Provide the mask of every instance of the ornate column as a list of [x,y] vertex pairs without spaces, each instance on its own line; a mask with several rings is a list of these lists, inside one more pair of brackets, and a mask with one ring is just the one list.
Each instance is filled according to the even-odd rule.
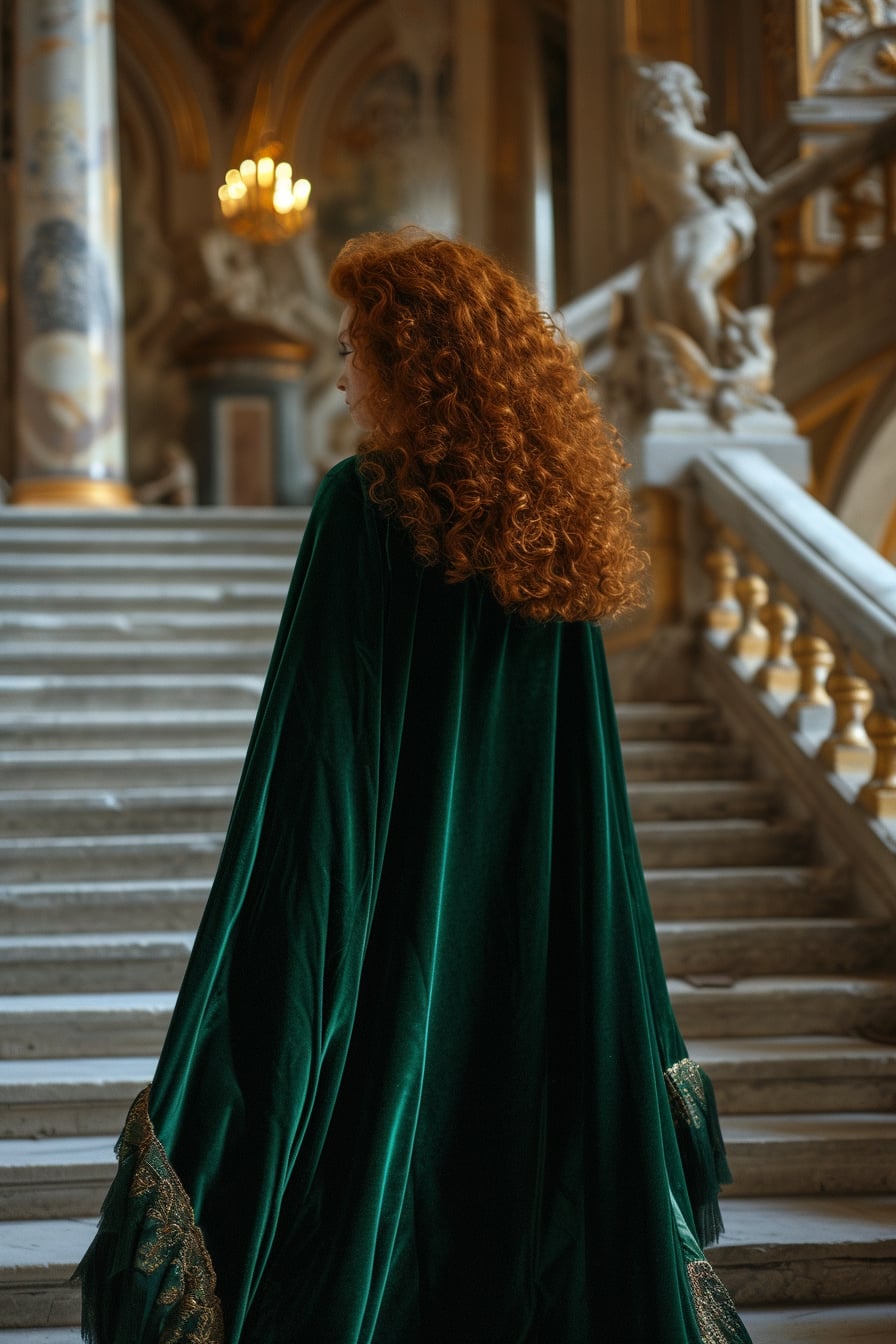
[[74,0],[62,7],[54,0],[18,0],[16,19],[17,38],[16,157],[18,172],[16,249],[13,279],[17,353],[16,386],[17,468],[11,503],[32,505],[121,506],[132,502],[125,466],[120,237],[112,0]]

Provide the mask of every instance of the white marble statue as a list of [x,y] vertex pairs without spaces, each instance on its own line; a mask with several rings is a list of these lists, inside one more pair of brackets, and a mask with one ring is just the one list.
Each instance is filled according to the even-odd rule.
[[752,250],[756,225],[750,199],[767,190],[735,134],[710,135],[703,130],[707,98],[694,71],[679,62],[642,62],[634,67],[635,88],[631,106],[631,150],[633,163],[648,198],[666,226],[644,263],[640,280],[616,327],[616,354],[607,380],[611,401],[624,403],[623,418],[657,407],[702,408],[727,425],[743,409],[778,407],[771,393],[774,362],[770,313],[765,307],[742,312],[720,294],[720,287]]

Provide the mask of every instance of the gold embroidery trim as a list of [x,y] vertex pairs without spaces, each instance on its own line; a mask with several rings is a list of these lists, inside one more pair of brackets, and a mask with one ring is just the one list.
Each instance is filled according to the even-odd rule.
[[732,1299],[709,1262],[705,1260],[696,1260],[686,1264],[695,1311],[701,1335],[702,1344],[730,1344],[744,1339],[743,1326]]
[[149,1086],[138,1095],[131,1108],[119,1141],[119,1161],[134,1159],[135,1169],[129,1196],[145,1202],[144,1223],[135,1257],[135,1269],[151,1276],[168,1264],[155,1305],[166,1311],[166,1327],[159,1344],[224,1344],[223,1312],[216,1291],[216,1275],[200,1228],[196,1225],[191,1202],[156,1135],[148,1111]]
[[706,1104],[702,1070],[691,1058],[684,1058],[669,1066],[664,1072],[667,1091],[675,1122],[698,1129],[704,1125],[703,1114]]

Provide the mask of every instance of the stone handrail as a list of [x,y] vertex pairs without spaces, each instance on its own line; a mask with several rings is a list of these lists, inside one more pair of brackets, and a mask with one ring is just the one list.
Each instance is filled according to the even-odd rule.
[[827,769],[852,788],[860,807],[889,826],[896,823],[896,569],[758,451],[719,447],[693,463],[690,471],[714,539],[703,561],[712,583],[712,595],[703,617],[707,638],[730,657],[743,677],[775,702],[783,720],[812,747]]

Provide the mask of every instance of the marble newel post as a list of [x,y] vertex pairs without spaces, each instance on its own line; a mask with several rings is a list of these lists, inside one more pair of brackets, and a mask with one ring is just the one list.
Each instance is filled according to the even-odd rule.
[[81,506],[121,506],[132,502],[125,466],[120,237],[112,0],[17,0],[16,160],[18,172],[15,264],[13,270],[16,343],[17,470],[11,500],[15,504]]

